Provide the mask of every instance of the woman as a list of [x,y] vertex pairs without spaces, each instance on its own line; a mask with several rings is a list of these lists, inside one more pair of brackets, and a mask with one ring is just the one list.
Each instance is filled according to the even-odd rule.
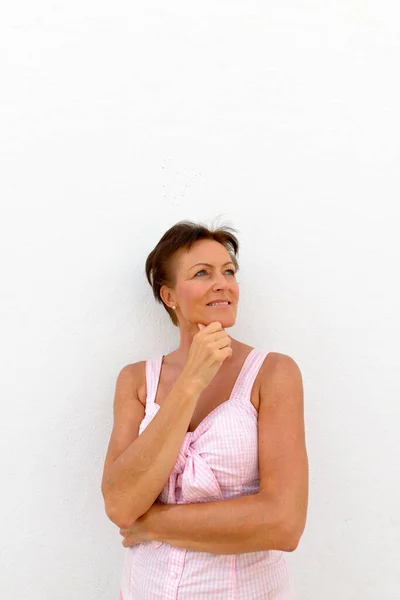
[[126,553],[119,600],[262,600],[291,600],[295,598],[284,553],[296,549],[304,529],[308,502],[308,464],[304,429],[302,377],[296,362],[287,355],[254,348],[229,336],[225,330],[236,323],[240,288],[236,279],[239,242],[229,227],[212,230],[189,221],[181,221],[167,231],[147,258],[146,274],[157,301],[161,302],[180,331],[180,345],[174,352],[125,366],[118,375],[114,404],[114,424],[104,466],[102,489],[107,516],[120,528]]

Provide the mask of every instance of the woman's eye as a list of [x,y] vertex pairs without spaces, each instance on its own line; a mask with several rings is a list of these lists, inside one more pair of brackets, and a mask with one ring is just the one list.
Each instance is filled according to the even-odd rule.
[[[198,271],[195,276],[199,275],[201,273],[206,273],[207,271],[203,269],[203,270]],[[229,272],[233,275],[235,275],[235,270],[231,269],[229,269],[225,272]]]

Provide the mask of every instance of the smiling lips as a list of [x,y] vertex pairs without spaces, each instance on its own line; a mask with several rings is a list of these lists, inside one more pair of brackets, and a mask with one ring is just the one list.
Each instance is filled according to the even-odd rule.
[[222,308],[225,308],[230,306],[230,305],[229,301],[225,300],[220,300],[222,301],[215,301],[212,303],[207,304],[207,306]]

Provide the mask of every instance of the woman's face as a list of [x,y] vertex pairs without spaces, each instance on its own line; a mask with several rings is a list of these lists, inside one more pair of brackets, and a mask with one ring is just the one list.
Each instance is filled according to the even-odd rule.
[[[206,325],[218,320],[224,328],[235,325],[239,296],[239,287],[235,275],[236,269],[226,248],[221,244],[213,240],[198,240],[189,250],[185,249],[178,251],[174,262],[176,271],[176,285],[172,292],[177,316],[192,323],[202,323]],[[208,306],[212,302],[220,299],[229,301],[229,305]]]

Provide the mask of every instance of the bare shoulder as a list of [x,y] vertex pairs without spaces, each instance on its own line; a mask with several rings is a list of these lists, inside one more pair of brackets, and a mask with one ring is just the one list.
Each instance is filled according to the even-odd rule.
[[132,394],[145,406],[146,390],[146,374],[145,376],[146,360],[140,361],[128,364],[121,368],[117,378],[117,387],[125,389],[128,392]]
[[266,357],[264,361],[263,367],[270,369],[288,369],[293,368],[291,369],[299,368],[295,360],[289,355],[277,352],[269,352]]
[[277,393],[286,395],[290,395],[295,397],[302,402],[303,396],[303,384],[301,371],[296,361],[290,356],[286,354],[275,352],[271,352],[266,357],[260,371],[260,384],[261,398],[275,398]]
[[264,380],[264,382],[268,379],[270,379],[271,375],[275,372],[279,364],[284,362],[286,357],[290,359],[287,355],[281,353],[275,352],[269,352],[266,356],[259,370],[258,376],[257,378],[261,384]]

